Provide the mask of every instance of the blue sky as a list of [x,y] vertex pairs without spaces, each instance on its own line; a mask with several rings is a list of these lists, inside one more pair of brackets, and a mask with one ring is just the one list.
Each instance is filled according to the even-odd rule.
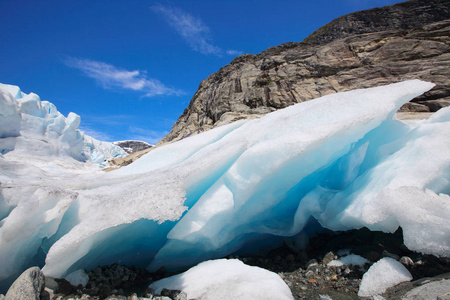
[[301,41],[316,29],[342,15],[360,10],[403,2],[394,0],[282,0],[278,1],[256,0],[183,0],[162,1],[140,0],[98,0],[81,1],[45,0],[1,0],[0,5],[0,83],[19,85],[24,93],[33,92],[56,105],[59,111],[65,115],[73,111],[81,116],[81,129],[95,138],[108,141],[135,139],[155,143],[167,133],[189,103],[201,81],[227,64],[235,57],[244,53],[256,54],[270,47],[286,42]]

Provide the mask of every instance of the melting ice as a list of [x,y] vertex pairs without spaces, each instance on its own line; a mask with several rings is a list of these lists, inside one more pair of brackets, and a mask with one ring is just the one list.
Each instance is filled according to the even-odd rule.
[[[143,265],[154,271],[162,266],[175,269],[191,266],[208,259],[219,258],[237,251],[254,251],[285,237],[303,237],[314,233],[314,229],[321,226],[334,230],[345,230],[364,227],[391,233],[402,226],[406,246],[412,250],[450,257],[450,108],[442,109],[427,120],[405,124],[395,119],[395,113],[402,104],[432,88],[433,84],[415,80],[381,87],[334,94],[279,110],[256,120],[243,120],[155,149],[134,163],[117,171],[102,174],[85,172],[69,179],[62,174],[46,177],[18,172],[13,168],[0,170],[2,185],[0,200],[0,257],[3,267],[0,271],[0,281],[9,282],[29,265],[40,265],[47,276],[61,277],[81,268],[90,269],[98,265],[115,263]],[[3,165],[8,158],[7,152],[0,160]],[[79,170],[80,166],[71,166],[71,170]]]

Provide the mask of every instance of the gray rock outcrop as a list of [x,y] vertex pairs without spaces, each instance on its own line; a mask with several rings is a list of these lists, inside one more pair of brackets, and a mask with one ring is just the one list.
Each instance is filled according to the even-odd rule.
[[177,140],[241,119],[254,118],[291,105],[329,94],[360,88],[367,88],[412,79],[420,79],[436,83],[436,87],[429,92],[402,107],[402,111],[415,111],[432,112],[450,104],[450,0],[412,0],[407,2],[387,7],[358,12],[339,18],[315,32],[302,43],[287,43],[276,47],[272,47],[257,55],[245,54],[236,58],[229,64],[202,81],[190,103],[168,134],[157,145]]
[[19,299],[24,300],[39,300],[40,296],[44,289],[45,285],[45,279],[43,274],[38,267],[31,267],[22,273],[14,282],[9,289],[5,296],[4,300],[15,300]]
[[126,140],[122,141],[117,141],[112,143],[120,147],[126,152],[129,154],[130,154],[147,149],[152,147],[152,145],[142,141],[128,140]]

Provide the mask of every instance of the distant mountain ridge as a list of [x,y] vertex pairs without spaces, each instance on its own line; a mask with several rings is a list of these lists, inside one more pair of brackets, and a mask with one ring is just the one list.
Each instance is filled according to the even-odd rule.
[[450,2],[447,0],[413,0],[388,6],[361,11],[342,16],[315,31],[305,39],[302,43],[310,45],[316,45],[325,44],[335,40],[357,34],[369,33],[392,30],[411,30],[422,26],[428,24],[445,20],[449,18],[450,10]]
[[158,145],[177,140],[241,119],[254,118],[291,105],[329,94],[348,90],[378,86],[410,79],[419,79],[436,83],[433,90],[405,105],[401,110],[412,111],[435,111],[450,104],[450,0],[412,0],[386,7],[357,12],[338,18],[314,32],[301,43],[293,42],[269,48],[258,55],[246,54],[238,57],[202,82],[187,108],[179,118],[168,135],[161,140]]
[[133,153],[149,148],[153,147],[154,146],[147,143],[147,142],[132,140],[126,140],[122,141],[117,141],[112,143],[122,148],[123,150],[129,154]]

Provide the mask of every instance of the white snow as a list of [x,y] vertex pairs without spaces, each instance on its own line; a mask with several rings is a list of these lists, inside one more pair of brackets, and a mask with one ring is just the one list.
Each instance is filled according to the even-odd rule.
[[402,282],[411,281],[413,278],[407,269],[399,262],[394,259],[390,258],[383,258],[371,266],[367,272],[363,276],[359,289],[358,296],[363,297],[368,297],[384,293],[388,288],[396,285]]
[[[254,120],[241,120],[153,150],[131,165],[109,173],[100,173],[86,157],[94,158],[98,143],[92,140],[93,149],[85,152],[86,140],[78,129],[79,117],[72,113],[66,119],[49,103],[9,88],[24,97],[17,99],[1,88],[0,124],[8,124],[0,138],[3,154],[0,158],[0,259],[0,285],[8,283],[27,267],[39,263],[47,276],[62,277],[76,270],[114,263],[133,264],[155,270],[164,265],[168,270],[189,267],[206,260],[223,257],[242,248],[258,251],[256,242],[272,237],[307,236],[313,234],[316,227],[322,226],[334,230],[346,230],[364,227],[391,233],[402,226],[406,246],[413,250],[450,257],[450,108],[444,108],[427,120],[405,124],[395,119],[395,112],[402,104],[432,88],[433,84],[415,80],[376,88],[334,94],[283,109]],[[24,102],[29,114],[19,112]],[[88,153],[81,161],[76,159],[81,153]]]
[[328,263],[327,266],[332,266],[339,267],[345,265],[350,266],[350,265],[362,267],[366,264],[371,262],[368,261],[368,260],[361,256],[353,254],[351,254],[342,257],[336,260],[333,260]]
[[286,284],[277,274],[258,267],[249,266],[236,259],[220,259],[203,262],[196,266],[181,274],[160,280],[151,284],[150,287],[154,289],[156,293],[160,293],[163,288],[181,290],[186,293],[188,299],[211,300],[225,300],[234,299],[247,300],[259,299],[264,300],[281,299],[294,299],[289,288]]

